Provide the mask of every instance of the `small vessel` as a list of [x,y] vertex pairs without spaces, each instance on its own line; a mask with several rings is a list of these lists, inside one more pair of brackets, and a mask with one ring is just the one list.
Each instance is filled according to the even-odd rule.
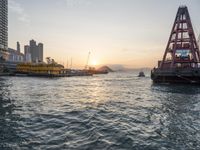
[[93,67],[89,67],[89,69],[88,70],[84,70],[87,72],[93,74],[107,74],[110,73],[106,70],[97,70],[97,69]]
[[145,75],[143,71],[139,72],[138,78],[139,77],[145,77]]

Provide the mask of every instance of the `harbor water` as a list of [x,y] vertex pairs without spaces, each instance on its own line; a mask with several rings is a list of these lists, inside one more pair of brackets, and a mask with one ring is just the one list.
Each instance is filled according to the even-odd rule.
[[56,149],[60,150],[64,149],[71,150],[130,150],[158,150],[178,150],[176,149],[185,150],[200,149],[200,86],[184,85],[154,85],[146,72],[147,77],[141,78],[137,77],[138,72],[130,72],[128,73],[111,73],[107,75],[101,75],[90,77],[50,78],[9,77],[0,77],[0,149],[5,150],[29,149],[42,150],[48,149],[52,150]]

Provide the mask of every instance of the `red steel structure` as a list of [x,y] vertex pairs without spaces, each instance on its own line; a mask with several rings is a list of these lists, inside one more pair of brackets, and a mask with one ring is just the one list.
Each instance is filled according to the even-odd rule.
[[200,63],[200,53],[196,38],[194,32],[190,16],[188,10],[189,9],[185,6],[181,6],[178,10],[173,27],[170,36],[162,61],[159,61],[158,66],[158,68],[163,69],[182,68],[198,68],[198,64]]

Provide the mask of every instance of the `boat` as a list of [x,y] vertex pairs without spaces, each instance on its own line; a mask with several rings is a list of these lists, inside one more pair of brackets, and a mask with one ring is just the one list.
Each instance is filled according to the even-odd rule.
[[85,69],[85,72],[87,72],[91,74],[107,74],[110,73],[106,70],[97,70],[97,69],[93,67],[89,67],[89,69]]
[[83,68],[83,72],[87,73],[88,74],[93,74],[91,75],[96,74],[108,74],[109,72],[107,69],[103,68],[96,69],[95,67],[91,67],[87,64],[89,64],[89,60],[90,58],[91,52],[89,52],[88,55],[86,64],[84,70]]
[[143,71],[139,72],[138,78],[139,77],[145,77],[145,75]]
[[47,64],[41,63],[43,64],[27,63],[22,63],[17,65],[15,74],[17,75],[24,76],[22,75],[32,76],[49,77],[59,77],[63,76],[62,71],[64,68],[65,67],[59,64]]
[[93,74],[84,70],[66,69],[65,69],[63,65],[57,63],[52,59],[49,57],[47,57],[47,63],[23,63],[17,64],[16,70],[14,74],[16,76],[25,76],[42,77],[63,77],[80,76],[92,76]]
[[66,75],[70,77],[75,76],[93,76],[93,74],[89,72],[88,72],[85,70],[69,69],[67,69],[69,70],[65,72]]
[[152,69],[151,72],[151,79],[152,79],[154,83],[175,83],[200,84],[200,55],[199,46],[196,39],[189,13],[187,6],[181,6],[178,10],[172,30],[170,36],[165,52],[163,58],[163,60],[159,61],[158,60],[158,65],[157,67]]

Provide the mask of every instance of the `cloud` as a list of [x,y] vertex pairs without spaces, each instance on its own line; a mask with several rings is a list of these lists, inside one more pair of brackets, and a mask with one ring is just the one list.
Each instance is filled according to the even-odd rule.
[[20,4],[21,3],[19,3],[15,0],[9,0],[8,3],[9,10],[14,13],[17,14],[18,18],[18,20],[28,24],[30,23],[30,17],[26,14],[24,10]]

